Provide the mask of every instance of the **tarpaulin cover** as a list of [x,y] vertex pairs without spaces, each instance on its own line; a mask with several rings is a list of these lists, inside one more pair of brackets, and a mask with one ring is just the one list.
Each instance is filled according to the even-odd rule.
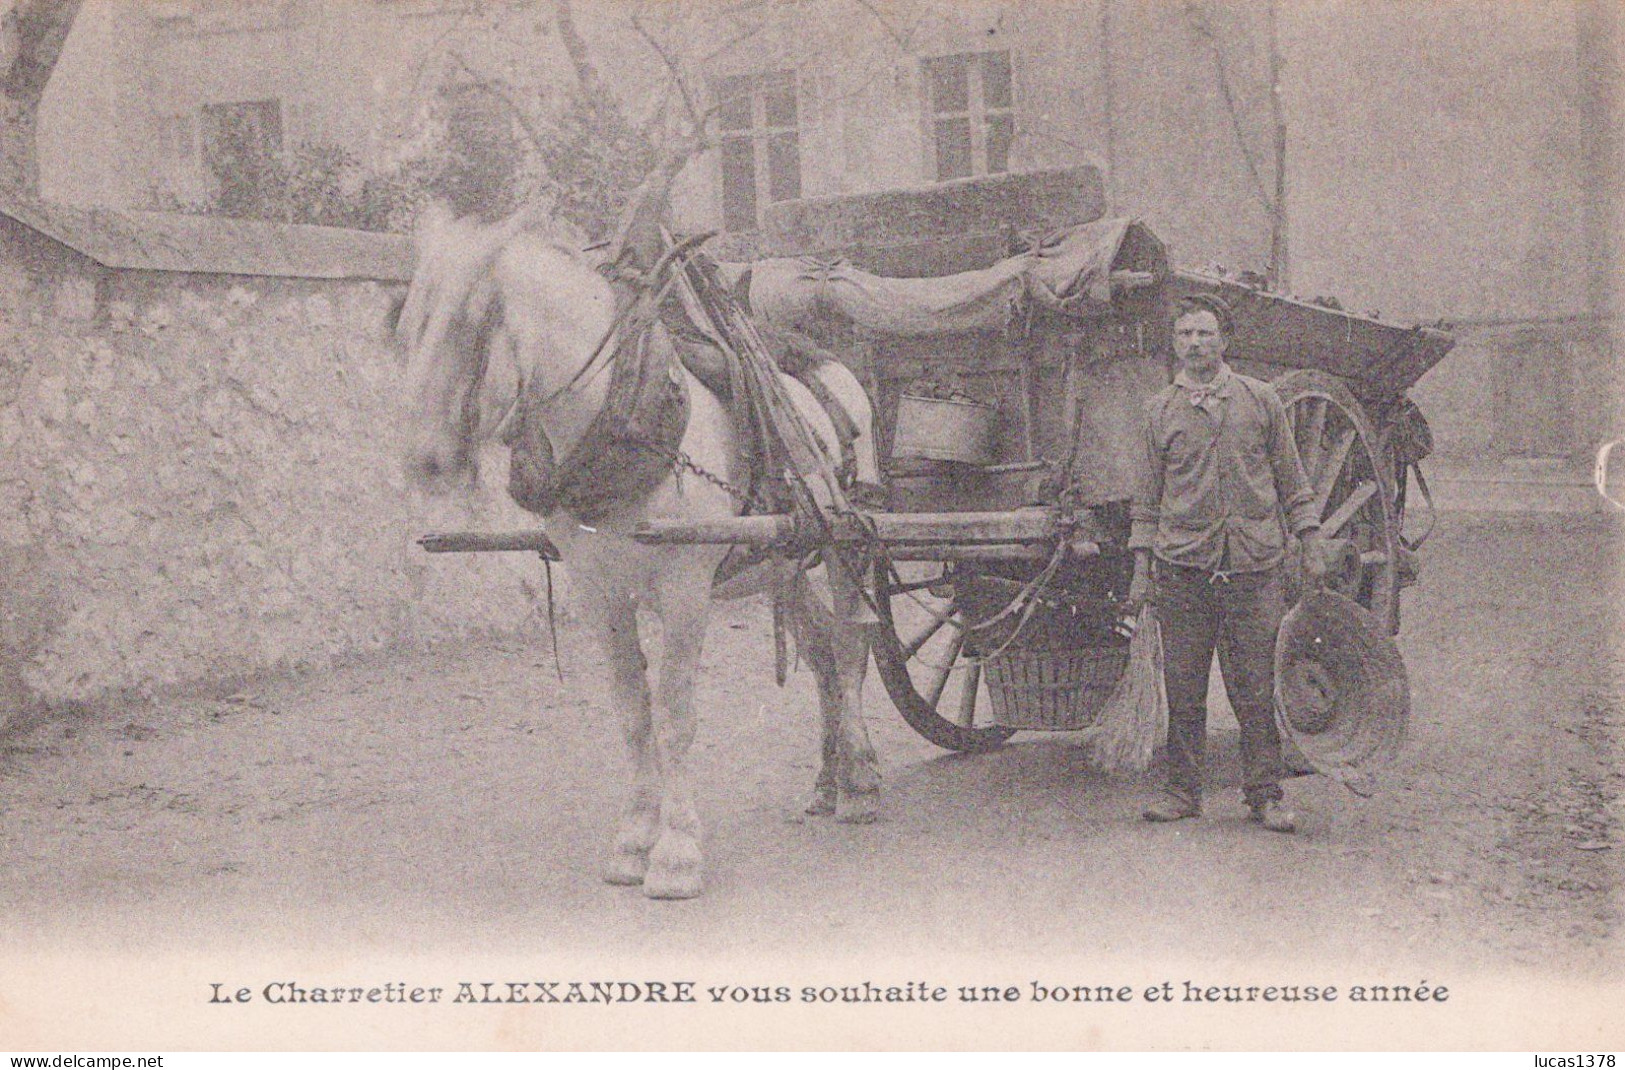
[[750,299],[753,310],[770,321],[791,326],[806,323],[817,313],[834,313],[865,329],[892,335],[926,336],[980,329],[1003,329],[1026,300],[1074,316],[1098,315],[1110,308],[1110,274],[1134,219],[1099,220],[1057,232],[1030,251],[1006,259],[984,269],[931,278],[894,278],[869,274],[844,259],[801,257],[763,260],[754,263]]

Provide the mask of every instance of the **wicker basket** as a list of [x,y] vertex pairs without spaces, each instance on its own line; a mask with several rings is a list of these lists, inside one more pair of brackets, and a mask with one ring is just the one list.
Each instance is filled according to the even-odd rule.
[[1128,663],[1128,644],[1105,646],[1047,649],[1009,647],[985,662],[984,673],[995,723],[1012,728],[1067,731],[1087,728],[1094,723]]

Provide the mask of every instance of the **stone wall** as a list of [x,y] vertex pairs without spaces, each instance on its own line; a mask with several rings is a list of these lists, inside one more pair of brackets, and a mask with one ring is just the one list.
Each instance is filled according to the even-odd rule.
[[424,529],[522,527],[528,520],[501,495],[501,472],[467,503],[424,503],[408,494],[400,476],[395,432],[403,420],[403,373],[385,328],[393,284],[108,269],[5,216],[0,216],[0,618],[0,720],[20,707],[217,684],[247,675],[320,664],[361,651],[526,626],[542,578],[539,562],[525,554],[429,558],[412,542]]

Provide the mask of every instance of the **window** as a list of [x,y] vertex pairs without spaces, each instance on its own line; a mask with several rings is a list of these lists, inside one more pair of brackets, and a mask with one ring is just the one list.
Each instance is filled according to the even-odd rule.
[[937,180],[943,180],[1008,171],[1010,149],[1015,133],[1012,71],[1009,51],[959,54],[926,59],[924,70]]
[[798,104],[795,74],[789,71],[769,74],[737,76],[719,80],[717,87],[722,186],[721,193],[724,229],[735,232],[757,230],[760,204],[798,199],[801,195]]

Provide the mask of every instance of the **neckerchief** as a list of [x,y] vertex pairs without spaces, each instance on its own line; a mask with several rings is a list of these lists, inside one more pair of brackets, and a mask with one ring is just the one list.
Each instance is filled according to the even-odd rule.
[[1201,408],[1211,415],[1222,401],[1224,391],[1233,377],[1233,373],[1227,364],[1221,363],[1218,371],[1212,380],[1206,383],[1199,382],[1182,370],[1174,377],[1174,385],[1180,388],[1193,406]]

